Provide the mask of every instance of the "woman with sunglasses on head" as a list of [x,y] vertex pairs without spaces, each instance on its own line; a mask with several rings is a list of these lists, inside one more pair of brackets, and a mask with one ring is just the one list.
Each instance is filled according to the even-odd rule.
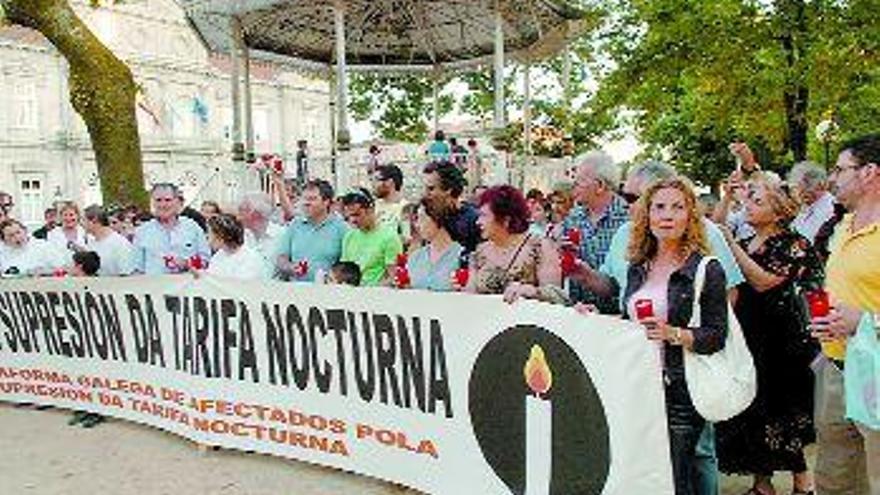
[[728,329],[728,309],[725,271],[717,259],[707,261],[700,299],[700,327],[688,328],[692,318],[697,271],[702,261],[710,252],[704,225],[697,208],[697,202],[691,184],[684,178],[672,177],[653,182],[632,207],[633,218],[627,256],[629,263],[623,299],[626,315],[633,320],[638,320],[645,326],[647,338],[660,344],[665,388],[667,418],[676,495],[691,495],[697,493],[696,448],[706,422],[695,409],[685,380],[684,353],[711,354],[723,349]]
[[723,231],[747,280],[740,287],[735,309],[754,360],[757,374],[757,395],[751,406],[739,416],[717,425],[717,444],[720,467],[723,472],[752,475],[754,479],[749,495],[771,495],[776,493],[772,483],[774,471],[792,472],[795,495],[812,493],[812,481],[804,456],[804,447],[814,442],[813,411],[814,376],[809,366],[818,352],[818,345],[809,335],[807,328],[808,317],[800,296],[800,288],[821,286],[822,270],[815,251],[806,239],[788,227],[797,212],[797,204],[785,190],[780,179],[768,173],[756,172],[745,185],[744,212],[746,221],[755,234],[737,242],[729,228]]
[[478,245],[469,264],[470,275],[465,290],[483,294],[504,294],[506,300],[512,301],[520,297],[563,303],[566,299],[560,288],[561,273],[559,256],[553,243],[545,237],[528,232],[530,213],[526,199],[520,191],[507,184],[490,188],[480,196],[478,224],[485,242]]

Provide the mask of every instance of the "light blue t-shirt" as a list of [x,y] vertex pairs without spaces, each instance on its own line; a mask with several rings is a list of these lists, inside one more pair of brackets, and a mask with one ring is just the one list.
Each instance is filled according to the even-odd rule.
[[132,245],[133,267],[138,272],[150,275],[172,273],[165,263],[165,256],[188,259],[195,255],[199,255],[205,262],[211,258],[211,251],[205,233],[196,222],[186,217],[181,216],[173,227],[169,228],[163,226],[156,218],[141,225],[136,229]]
[[[626,222],[620,227],[612,238],[609,250],[604,262],[599,269],[602,274],[612,277],[617,281],[619,288],[620,300],[623,300],[626,287],[629,263],[626,257],[630,238],[632,222]],[[712,254],[718,259],[724,270],[728,289],[733,288],[746,281],[737,262],[720,229],[709,220],[703,219],[703,223]]]
[[326,273],[340,259],[343,239],[350,228],[337,213],[332,213],[319,224],[314,224],[304,216],[298,216],[285,228],[278,241],[278,251],[275,258],[282,254],[288,256],[291,262],[296,263],[303,260],[308,261],[308,270],[305,276],[296,280],[312,282],[315,278],[315,272],[320,269]]
[[407,266],[413,288],[435,291],[448,291],[452,290],[451,278],[454,272],[459,266],[460,258],[463,252],[463,247],[454,241],[434,264],[430,258],[430,246],[424,246],[415,251],[408,259]]

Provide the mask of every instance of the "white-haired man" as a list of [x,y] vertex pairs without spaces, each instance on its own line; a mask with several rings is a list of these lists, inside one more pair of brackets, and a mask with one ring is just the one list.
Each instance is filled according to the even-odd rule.
[[285,229],[271,220],[274,214],[274,206],[271,198],[268,194],[261,192],[252,192],[244,195],[238,206],[238,217],[245,229],[244,244],[260,253],[270,266],[274,266],[281,236]]
[[802,208],[792,223],[792,228],[812,243],[816,241],[816,236],[824,225],[834,217],[836,201],[833,195],[828,191],[827,174],[823,168],[813,162],[802,162],[795,165],[787,176],[787,181],[793,192],[800,201]]
[[[574,229],[579,230],[581,242],[578,248],[578,259],[595,269],[604,264],[614,233],[629,219],[627,202],[617,194],[621,176],[621,169],[608,154],[595,150],[584,155],[578,160],[572,194],[578,206],[572,210],[565,222],[565,234]],[[613,297],[598,297],[593,293],[584,290],[578,283],[571,283],[570,296],[573,301],[595,304],[603,311],[614,312],[617,305]]]

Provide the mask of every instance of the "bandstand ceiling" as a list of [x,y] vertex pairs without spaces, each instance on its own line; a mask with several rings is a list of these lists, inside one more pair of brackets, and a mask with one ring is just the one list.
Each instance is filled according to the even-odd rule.
[[[565,1],[551,0],[342,0],[345,12],[346,62],[350,70],[397,70],[410,71],[475,67],[489,62],[494,50],[495,12],[499,7],[503,20],[505,53],[514,58],[536,60],[550,57],[562,50],[569,41],[589,28],[595,17]],[[338,0],[178,0],[187,13],[188,18],[211,50],[227,52],[231,44],[230,20],[233,15],[240,19],[246,44],[256,57],[271,58],[278,57],[316,70],[334,63],[335,42],[334,5]]]

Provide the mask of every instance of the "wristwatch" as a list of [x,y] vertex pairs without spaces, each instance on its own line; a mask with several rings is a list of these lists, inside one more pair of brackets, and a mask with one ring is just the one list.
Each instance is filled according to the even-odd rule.
[[671,334],[669,338],[670,345],[681,345],[681,329],[677,327],[671,327]]

